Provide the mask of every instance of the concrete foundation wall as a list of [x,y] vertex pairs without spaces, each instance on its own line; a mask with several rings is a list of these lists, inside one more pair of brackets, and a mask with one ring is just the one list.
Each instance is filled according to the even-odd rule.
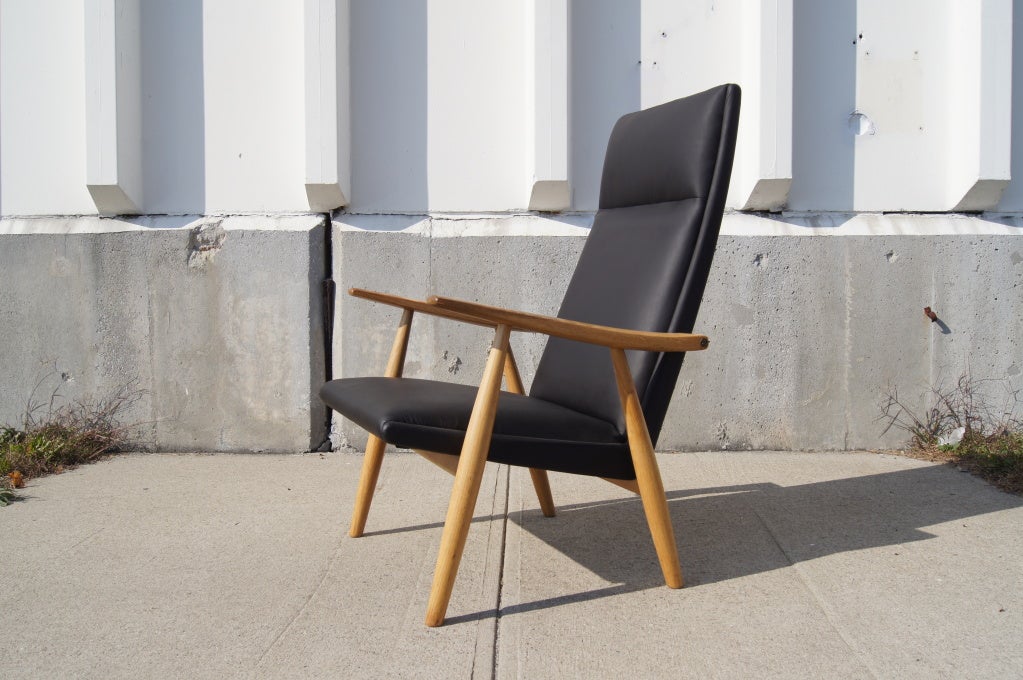
[[[907,439],[902,431],[883,433],[879,404],[890,386],[922,413],[930,386],[953,381],[967,369],[979,378],[1006,378],[1017,388],[1022,386],[1023,357],[1017,339],[1023,335],[1023,243],[1020,218],[988,219],[946,215],[765,218],[731,213],[726,218],[696,330],[711,336],[710,350],[688,355],[658,445],[659,449],[751,448],[756,449],[844,449],[897,446]],[[498,219],[342,216],[333,224],[334,275],[338,288],[334,342],[334,376],[379,375],[383,370],[400,311],[340,294],[352,286],[418,297],[436,293],[550,314],[555,313],[585,238],[587,218],[570,216],[558,221],[527,216]],[[481,376],[489,341],[488,330],[418,315],[414,322],[405,375],[473,383]],[[527,388],[543,349],[543,337],[513,333],[512,345]],[[356,426],[335,417],[335,444],[363,447],[366,437]],[[942,323],[931,323],[921,311],[932,306]]]
[[19,424],[36,384],[36,400],[47,401],[54,388],[65,398],[102,397],[135,380],[142,396],[123,420],[137,425],[139,444],[164,450],[240,450],[299,451],[317,447],[325,438],[325,410],[314,394],[326,376],[322,291],[327,259],[324,217],[312,215],[291,217],[156,218],[127,221],[92,218],[4,220],[0,227],[0,423]]
[[[343,294],[352,285],[422,298],[435,293],[555,314],[588,231],[591,215],[433,216],[337,215],[328,236],[323,216],[272,217],[49,218],[0,220],[0,423],[18,424],[31,397],[44,402],[56,387],[64,398],[103,396],[136,379],[143,394],[124,420],[137,424],[139,442],[163,450],[309,450],[326,438],[326,413],[315,392],[328,376],[379,375],[385,363],[399,312]],[[889,387],[921,412],[930,386],[951,382],[968,369],[978,378],[1005,378],[1015,390],[1023,386],[1023,242],[1020,216],[878,215],[765,216],[731,212],[727,216],[696,330],[712,337],[711,350],[688,356],[658,446],[662,449],[746,448],[783,449],[898,446],[906,437],[896,430],[883,437],[878,405]],[[487,330],[419,315],[415,322],[405,375],[474,384],[480,376],[489,343]],[[515,334],[512,342],[526,385],[531,382],[545,342],[542,336]],[[337,284],[331,366],[327,365],[322,281],[331,275]],[[335,417],[334,445],[364,446],[365,434]],[[942,323],[930,323],[921,312],[932,306]]]

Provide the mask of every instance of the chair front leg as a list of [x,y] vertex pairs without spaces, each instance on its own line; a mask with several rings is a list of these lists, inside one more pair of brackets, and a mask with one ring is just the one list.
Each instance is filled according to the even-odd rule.
[[[349,535],[354,538],[362,536],[382,463],[386,442],[375,436],[370,434],[367,445],[349,531]],[[413,313],[411,309],[405,309],[398,326],[384,377],[401,377],[407,350]]]
[[489,449],[507,351],[510,328],[505,325],[498,325],[466,432],[456,472],[433,579],[425,622],[427,626],[434,627],[443,623],[478,495]]
[[669,588],[682,588],[683,580],[676,543],[663,485],[649,433],[624,351],[620,349],[610,349],[620,398],[625,416],[628,441],[636,475],[636,480],[648,524],[666,583]]

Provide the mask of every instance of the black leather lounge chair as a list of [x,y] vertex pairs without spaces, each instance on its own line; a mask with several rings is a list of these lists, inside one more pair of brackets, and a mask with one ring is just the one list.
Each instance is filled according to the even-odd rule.
[[[404,309],[384,377],[338,379],[325,383],[320,393],[325,403],[370,432],[350,532],[352,538],[362,535],[386,443],[414,450],[455,475],[426,616],[427,626],[442,625],[470,524],[486,461],[528,467],[544,515],[553,516],[554,506],[547,478],[547,470],[598,476],[640,494],[667,587],[682,587],[682,576],[665,494],[653,451],[685,353],[708,347],[707,337],[691,334],[714,252],[732,165],[740,103],[739,86],[727,85],[622,117],[613,129],[606,154],[597,215],[556,319],[441,297],[420,301],[356,289],[350,294]],[[416,311],[495,328],[494,338],[479,388],[401,377],[412,318]],[[524,392],[509,344],[511,330],[550,335],[528,396]]]

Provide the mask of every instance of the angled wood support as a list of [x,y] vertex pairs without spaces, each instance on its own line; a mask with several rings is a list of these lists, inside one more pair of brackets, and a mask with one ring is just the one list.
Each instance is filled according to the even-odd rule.
[[[354,538],[362,536],[382,463],[386,442],[370,434],[365,454],[350,527],[349,535]],[[405,308],[398,326],[385,373],[385,377],[400,377],[402,374],[410,333],[413,311]]]
[[417,449],[412,449],[415,453],[452,475],[456,474],[458,462],[458,456],[451,454],[446,454]]
[[510,327],[501,323],[497,328],[468,426],[459,460],[434,574],[425,622],[427,626],[436,627],[443,623],[466,539],[483,474],[490,443],[502,378],[508,352]]
[[[529,468],[531,478],[544,517],[554,517],[556,512],[549,481],[547,470],[534,468]],[[509,391],[516,394],[525,394],[524,388],[511,348],[509,348],[504,368],[504,378]]]
[[640,490],[636,480],[625,480],[609,478],[604,477],[603,480],[632,492],[636,494],[640,494]]
[[611,348],[611,354],[619,394],[625,416],[628,441],[636,475],[636,480],[645,513],[666,584],[670,588],[682,588],[683,581],[675,538],[662,481],[656,461],[652,444],[626,356],[623,349]]

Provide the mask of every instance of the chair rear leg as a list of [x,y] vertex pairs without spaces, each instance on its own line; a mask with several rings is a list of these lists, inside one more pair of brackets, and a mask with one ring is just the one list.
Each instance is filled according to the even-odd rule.
[[554,517],[556,513],[555,507],[549,482],[547,470],[541,469],[529,468],[530,473],[535,491],[538,498],[541,510],[545,517]]
[[490,443],[510,330],[507,326],[499,324],[472,412],[459,459],[434,574],[425,622],[427,626],[434,627],[443,623],[467,536],[482,479]]
[[[529,468],[532,481],[544,517],[555,517],[556,511],[546,469],[542,469]],[[524,388],[511,347],[509,345],[504,366],[504,378],[508,391],[517,394],[524,394]]]
[[620,349],[612,349],[611,353],[620,397],[625,415],[628,441],[635,470],[637,483],[644,510],[666,584],[670,588],[682,588],[683,580],[675,538],[662,481],[648,430],[624,351]]

